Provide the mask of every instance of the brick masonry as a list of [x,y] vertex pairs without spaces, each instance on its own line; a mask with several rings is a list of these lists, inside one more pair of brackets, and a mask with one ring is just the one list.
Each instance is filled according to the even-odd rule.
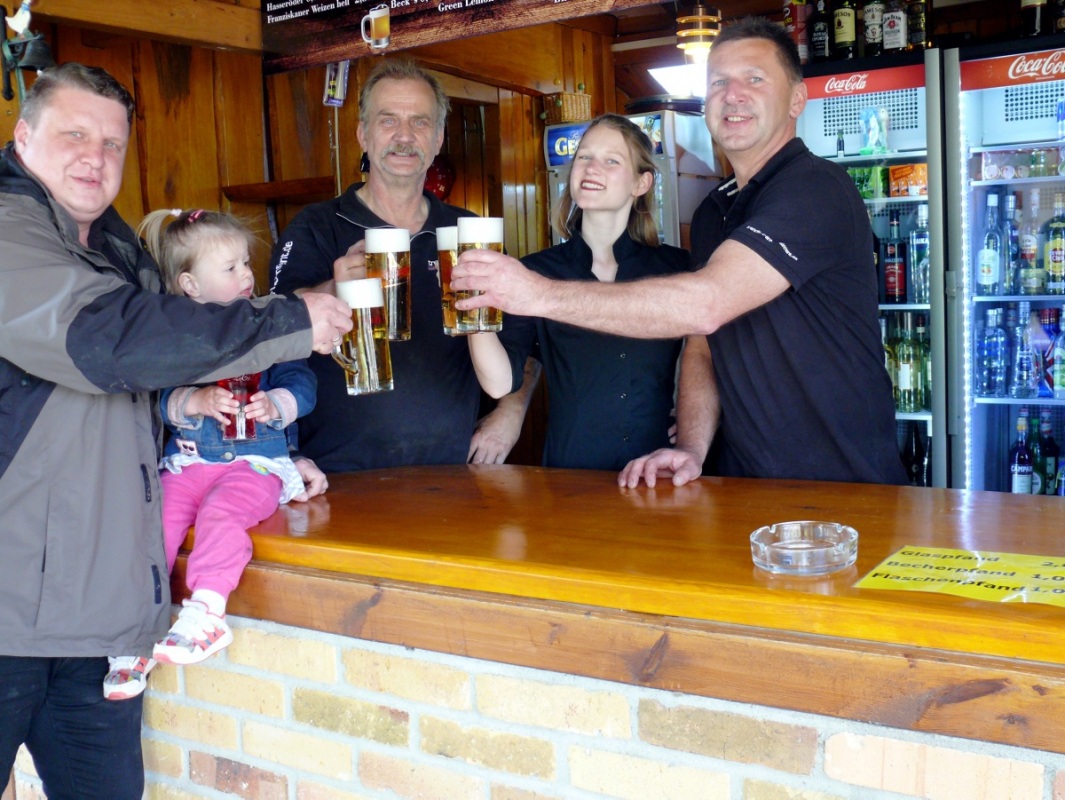
[[[261,800],[590,800],[597,798],[651,800],[1065,800],[1065,756],[698,697],[362,641],[231,616],[235,644],[207,664],[187,668],[159,667],[153,675],[145,705],[144,741],[149,800],[238,797]],[[23,749],[16,763],[17,800],[44,798],[31,761]]]

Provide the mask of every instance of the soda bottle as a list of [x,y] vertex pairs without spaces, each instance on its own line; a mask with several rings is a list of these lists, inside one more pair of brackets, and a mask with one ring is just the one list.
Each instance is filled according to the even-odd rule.
[[1054,197],[1053,216],[1043,227],[1042,232],[1044,243],[1044,267],[1046,271],[1046,293],[1053,295],[1065,294],[1065,193],[1058,192]]
[[1053,438],[1051,409],[1043,408],[1040,412],[1040,444],[1043,467],[1042,471],[1045,477],[1044,494],[1053,495],[1057,494],[1058,467],[1060,455],[1060,449]]
[[906,302],[907,293],[906,286],[906,259],[905,246],[900,233],[899,212],[896,208],[889,211],[889,230],[888,237],[883,240],[884,248],[885,299],[887,303],[897,304]]
[[998,216],[998,194],[988,193],[986,200],[986,206],[984,232],[981,240],[982,244],[977,254],[976,271],[976,293],[980,295],[998,295],[1003,269],[1004,250]]
[[1025,413],[1017,417],[1016,430],[1017,436],[1009,454],[1009,492],[1017,494],[1032,494],[1032,457],[1027,445],[1027,409],[1022,409]]
[[913,303],[924,304],[930,302],[930,268],[929,259],[930,237],[928,226],[928,204],[920,204],[917,208],[917,218],[916,227],[909,233],[909,242],[908,255],[911,268],[911,276],[913,288]]

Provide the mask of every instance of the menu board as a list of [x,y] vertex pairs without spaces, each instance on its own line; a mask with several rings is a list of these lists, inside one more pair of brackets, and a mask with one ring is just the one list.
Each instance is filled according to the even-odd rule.
[[384,0],[262,0],[264,71],[268,74],[323,65],[373,54],[385,54],[409,48],[650,4],[647,0]]

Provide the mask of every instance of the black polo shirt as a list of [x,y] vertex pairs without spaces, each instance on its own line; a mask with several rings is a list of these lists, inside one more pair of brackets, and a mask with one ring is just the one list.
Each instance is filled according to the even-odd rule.
[[[500,338],[511,361],[514,390],[521,386],[526,358],[532,354],[542,362],[547,383],[549,406],[543,462],[545,466],[613,470],[621,469],[629,460],[668,444],[668,430],[672,422],[676,367],[682,340],[647,340],[613,336],[545,319],[506,315]],[[669,275],[688,270],[688,256],[685,250],[669,246],[650,247],[634,242],[626,233],[612,246],[618,268],[615,280],[620,282],[661,275]],[[553,280],[594,281],[591,251],[578,233],[567,242],[521,259],[528,268]]]
[[738,192],[734,178],[714,188],[696,211],[692,225],[693,263],[704,264],[721,242],[729,238],[752,249],[788,279],[792,287],[773,301],[732,321],[708,337],[721,400],[720,453],[713,471],[723,475],[905,484],[906,480],[897,448],[893,398],[879,337],[876,276],[872,258],[872,234],[865,206],[845,170],[811,154],[800,139],[792,139]]

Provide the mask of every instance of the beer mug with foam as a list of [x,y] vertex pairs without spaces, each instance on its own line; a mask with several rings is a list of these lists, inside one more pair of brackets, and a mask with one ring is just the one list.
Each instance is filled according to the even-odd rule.
[[363,40],[369,44],[372,51],[381,51],[388,47],[390,40],[390,9],[388,4],[380,4],[369,11],[361,20],[362,36]]
[[[460,217],[457,221],[457,237],[458,253],[474,249],[491,250],[502,253],[504,249],[504,218],[488,217]],[[460,310],[456,312],[458,330],[465,333],[478,332],[497,332],[502,329],[503,311],[489,306],[471,310]],[[477,291],[464,290],[455,292],[455,300],[464,299],[481,293]]]
[[342,337],[341,343],[334,348],[333,357],[344,370],[348,395],[359,395],[393,390],[393,380],[384,304],[384,295],[380,279],[370,278],[337,282],[335,294],[352,308],[353,329]]
[[367,228],[365,236],[365,253],[367,276],[371,278],[379,278],[383,287],[385,316],[389,341],[408,341],[411,336],[411,283],[410,260],[410,234],[408,230],[396,228]]
[[437,228],[436,232],[439,261],[439,275],[441,290],[443,326],[444,333],[450,336],[465,335],[458,329],[454,302],[454,293],[450,286],[452,269],[457,260],[457,226],[447,226]]

